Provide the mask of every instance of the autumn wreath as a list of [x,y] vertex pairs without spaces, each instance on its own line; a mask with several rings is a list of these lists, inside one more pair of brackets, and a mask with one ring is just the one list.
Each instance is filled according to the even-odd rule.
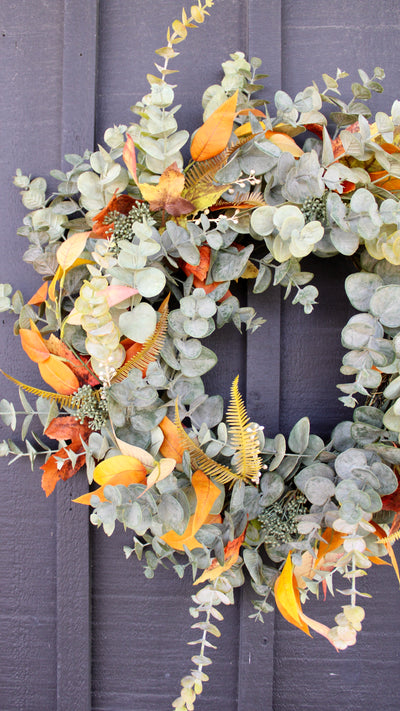
[[[347,74],[323,75],[324,90],[313,84],[292,98],[282,90],[274,94],[275,117],[255,95],[261,88],[260,60],[236,52],[223,65],[223,81],[205,90],[203,123],[190,140],[190,162],[184,167],[180,150],[190,139],[188,131],[178,130],[169,65],[189,28],[203,22],[214,0],[199,1],[168,29],[166,46],[158,49],[157,77],[149,74],[150,92],[132,108],[138,119],[133,125],[109,128],[98,151],[66,156],[70,170],[50,172],[59,189],[48,198],[44,178],[31,179],[18,170],[14,180],[29,211],[19,232],[30,242],[24,257],[43,278],[43,283],[28,302],[8,284],[1,284],[0,307],[18,315],[15,327],[23,348],[51,390],[33,388],[19,381],[12,372],[3,374],[19,386],[24,415],[21,431],[26,450],[11,439],[0,444],[0,455],[44,457],[42,487],[49,496],[59,480],[67,480],[81,470],[99,486],[75,501],[92,506],[91,522],[111,536],[117,520],[134,532],[134,545],[124,550],[144,561],[144,574],[151,579],[160,563],[169,562],[180,577],[191,567],[196,588],[191,609],[199,649],[173,708],[191,710],[206,678],[208,636],[218,636],[219,605],[233,603],[233,592],[249,574],[256,598],[254,617],[259,619],[270,610],[271,596],[286,619],[307,633],[310,628],[324,635],[338,650],[354,644],[364,616],[357,588],[358,577],[388,553],[399,576],[391,544],[397,537],[400,410],[400,120],[400,101],[395,101],[388,115],[380,111],[373,124],[365,101],[382,88],[383,70],[377,67],[372,78],[361,70],[348,104],[340,97],[339,82]],[[263,322],[230,291],[230,282],[244,277],[254,281],[253,293],[263,293],[272,283],[282,285],[309,314],[319,293],[300,263],[310,252],[318,256],[351,255],[358,269],[345,280],[346,295],[357,312],[342,329],[343,374],[354,379],[339,386],[344,404],[352,409],[352,418],[337,425],[328,444],[311,432],[308,418],[302,418],[287,436],[268,437],[247,413],[236,377],[224,421],[222,397],[205,393],[202,376],[217,364],[217,356],[203,341],[228,322],[252,332]],[[301,606],[308,594],[333,588],[333,576],[344,577],[346,602],[331,629],[306,616]],[[3,421],[16,430],[15,406],[3,398],[0,405]],[[59,442],[52,450],[30,429],[37,414],[46,437]],[[321,101],[333,106],[334,136],[329,135]],[[306,140],[300,148],[294,138],[306,132]],[[24,393],[37,396],[34,407]]]

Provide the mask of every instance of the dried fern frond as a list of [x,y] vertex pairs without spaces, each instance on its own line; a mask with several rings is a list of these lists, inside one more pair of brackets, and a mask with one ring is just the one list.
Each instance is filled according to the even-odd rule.
[[175,405],[175,425],[177,429],[181,445],[188,451],[190,458],[193,467],[200,469],[207,475],[224,484],[239,479],[238,475],[227,467],[217,462],[205,454],[200,447],[196,445],[183,428],[179,415],[178,404],[176,400]]
[[392,545],[392,544],[398,540],[400,540],[400,529],[384,538],[379,538],[379,543]]
[[160,352],[163,346],[167,330],[168,320],[168,303],[170,295],[161,303],[160,309],[161,315],[154,332],[145,342],[141,351],[134,356],[122,366],[117,371],[115,375],[112,379],[112,384],[122,382],[128,375],[130,371],[134,368],[142,369],[147,367],[151,362],[155,360],[157,356]]
[[27,385],[18,380],[6,373],[2,370],[0,370],[1,373],[8,379],[19,387],[27,392],[42,398],[53,400],[63,407],[72,407],[71,400],[72,402],[73,395],[63,395],[58,393],[47,391]]
[[226,417],[230,430],[229,434],[231,443],[236,451],[235,458],[235,464],[239,478],[258,483],[260,475],[260,470],[262,466],[262,461],[259,455],[260,451],[259,442],[256,430],[250,426],[250,420],[247,414],[243,400],[238,388],[239,375],[233,382],[231,389],[231,400],[228,408]]
[[230,183],[224,184],[215,183],[215,177],[218,171],[224,167],[232,156],[239,148],[247,143],[254,138],[254,134],[241,139],[236,144],[226,148],[218,155],[205,161],[195,162],[188,170],[185,177],[185,188],[181,196],[192,202],[198,210],[202,210],[216,202],[223,193],[230,187]]
[[257,191],[249,191],[247,192],[238,194],[233,202],[226,201],[222,200],[218,200],[211,208],[212,210],[217,209],[226,208],[243,209],[249,209],[267,205],[261,192]]

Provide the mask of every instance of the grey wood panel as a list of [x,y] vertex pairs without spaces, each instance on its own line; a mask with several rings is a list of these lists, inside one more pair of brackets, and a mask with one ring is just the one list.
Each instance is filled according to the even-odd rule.
[[[369,572],[365,588],[373,595],[373,599],[364,601],[367,613],[357,646],[339,654],[316,634],[312,641],[277,615],[275,635],[275,674],[274,711],[303,711],[322,707],[327,711],[368,707],[396,711],[399,707],[399,697],[392,680],[399,675],[400,625],[399,592],[393,570],[380,568]],[[339,0],[332,2],[311,2],[304,0],[285,0],[282,4],[282,85],[292,96],[314,79],[318,81],[323,71],[334,75],[337,66],[352,74],[343,84],[344,99],[352,81],[357,81],[357,68],[364,68],[370,75],[377,64],[385,69],[387,76],[383,95],[374,95],[370,103],[373,110],[390,110],[391,103],[400,94],[399,77],[400,59],[393,49],[399,26],[399,3],[388,0],[380,3],[378,13],[371,3],[360,0],[350,3]],[[343,280],[351,265],[340,259],[326,261],[311,259],[310,264],[320,290],[319,303],[309,320],[287,304],[283,307],[282,326],[282,375],[281,428],[286,432],[301,415],[309,414],[316,433],[326,436],[334,423],[343,419],[351,419],[351,412],[336,402],[335,383],[343,380],[338,371],[342,354],[339,345],[340,331],[349,313],[343,293]],[[331,627],[345,599],[337,593],[335,598],[306,605],[305,612]]]
[[[33,473],[25,459],[8,468],[6,460],[1,460],[0,487],[0,521],[2,534],[0,572],[1,606],[0,623],[0,708],[4,711],[38,711],[56,708],[56,614],[55,599],[56,577],[56,498],[47,500],[40,486],[41,471],[36,468]],[[28,299],[40,284],[40,278],[20,259],[27,245],[15,234],[26,212],[21,204],[18,190],[11,184],[16,167],[35,176],[47,174],[50,169],[59,163],[60,139],[62,48],[62,2],[57,0],[51,3],[23,1],[0,4],[0,72],[2,91],[0,114],[0,194],[1,244],[0,281],[13,283]],[[2,313],[1,323],[0,358],[1,367],[28,382],[39,385],[40,379],[36,366],[29,362],[12,332],[14,318]],[[18,401],[17,389],[3,379],[1,383],[1,396]],[[10,437],[10,430],[2,426],[0,438]]]
[[[57,587],[56,594],[57,616],[57,711],[70,711],[75,708],[81,711],[91,711],[91,643],[89,541],[89,511],[87,507],[74,504],[70,501],[88,490],[84,471],[77,476],[56,488],[57,506]],[[82,2],[78,0],[64,0],[63,27],[63,88],[61,126],[62,132],[60,162],[62,166],[64,154],[73,153],[82,154],[87,148],[94,149],[97,28],[97,2]]]

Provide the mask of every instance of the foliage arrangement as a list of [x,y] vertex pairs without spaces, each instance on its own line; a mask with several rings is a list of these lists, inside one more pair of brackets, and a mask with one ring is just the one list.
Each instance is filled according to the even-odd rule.
[[[47,496],[63,481],[85,468],[89,482],[99,486],[75,501],[93,507],[90,521],[111,536],[117,520],[133,532],[133,546],[124,549],[144,562],[145,577],[152,578],[160,564],[168,563],[181,578],[190,567],[196,587],[191,612],[198,651],[173,708],[190,711],[207,678],[209,637],[219,637],[220,604],[232,604],[234,591],[249,575],[255,595],[253,617],[261,622],[273,596],[282,616],[308,634],[314,629],[340,650],[354,644],[364,616],[357,580],[388,554],[399,577],[391,544],[399,536],[400,320],[400,101],[395,101],[389,114],[379,112],[371,124],[367,100],[382,89],[383,69],[376,68],[372,77],[360,70],[348,104],[342,98],[338,85],[347,74],[339,70],[334,78],[323,74],[323,90],[314,83],[292,98],[282,90],[275,93],[273,113],[258,95],[261,86],[260,60],[235,52],[222,66],[224,78],[203,94],[203,123],[193,135],[178,129],[170,64],[189,29],[204,21],[214,0],[199,1],[168,29],[166,46],[158,49],[157,75],[148,74],[150,92],[132,108],[137,122],[108,129],[98,151],[66,156],[70,170],[50,172],[58,187],[48,198],[46,179],[28,177],[18,170],[14,180],[28,213],[19,232],[29,243],[24,256],[42,278],[43,283],[28,302],[8,284],[1,284],[0,309],[16,313],[15,333],[49,389],[34,388],[5,373],[19,388],[22,412],[4,398],[0,404],[1,418],[14,432],[20,414],[22,445],[11,439],[0,443],[0,455],[32,460],[44,455],[42,486]],[[356,269],[345,281],[346,294],[357,312],[342,329],[342,345],[347,349],[340,372],[354,379],[338,386],[353,415],[336,426],[328,444],[311,432],[307,416],[298,421],[288,436],[267,436],[247,411],[235,378],[225,418],[221,396],[207,394],[201,377],[217,364],[217,355],[202,341],[229,322],[252,333],[264,322],[230,291],[232,280],[252,279],[254,294],[280,284],[310,314],[319,296],[310,272],[302,271],[301,259],[312,253],[318,256],[351,255]],[[309,618],[302,609],[307,597],[334,590],[334,577],[343,577],[345,603],[331,628]],[[329,134],[323,104],[330,105],[334,135]],[[190,141],[190,159],[185,167],[181,150]],[[294,139],[306,133],[303,147]],[[37,422],[46,439],[34,431]]]

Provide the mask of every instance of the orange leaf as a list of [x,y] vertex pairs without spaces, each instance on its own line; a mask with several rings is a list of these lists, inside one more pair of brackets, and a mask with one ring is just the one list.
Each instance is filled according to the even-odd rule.
[[214,580],[217,578],[224,572],[232,567],[238,559],[240,549],[246,534],[246,528],[241,535],[227,544],[224,549],[224,564],[220,565],[215,557],[211,564],[194,583],[194,585],[208,581]]
[[25,329],[21,328],[19,332],[21,339],[21,345],[25,352],[32,361],[36,363],[41,363],[49,359],[50,355],[49,351],[41,334],[36,330]]
[[192,477],[192,485],[195,491],[197,500],[196,509],[194,513],[190,518],[186,529],[183,534],[178,534],[172,530],[169,531],[161,537],[169,546],[177,550],[183,551],[185,546],[190,550],[201,547],[195,536],[200,527],[205,523],[207,518],[214,503],[220,494],[220,490],[201,470],[197,470]]
[[[72,416],[54,418],[43,434],[52,439],[65,440],[71,439],[71,444],[67,447],[78,455],[75,465],[73,466],[65,447],[61,448],[58,452],[50,456],[46,462],[41,468],[43,472],[41,485],[47,496],[51,494],[59,480],[66,480],[70,478],[83,467],[86,461],[86,455],[81,441],[87,442],[92,431],[88,428],[86,424],[81,424]],[[60,469],[59,465],[59,459],[65,460]]]
[[119,485],[127,486],[134,483],[145,483],[146,475],[146,468],[139,460],[134,457],[123,455],[118,455],[102,461],[95,468],[93,474],[94,481],[100,485],[99,488],[80,497],[74,500],[74,502],[87,505],[90,505],[91,498],[94,494],[99,497],[101,501],[107,500],[104,494],[104,490],[105,486],[110,485],[114,486]]
[[47,437],[58,440],[71,440],[71,444],[73,445],[77,444],[82,445],[82,440],[87,441],[92,431],[85,423],[81,423],[73,416],[59,416],[52,420],[44,432]]
[[143,197],[149,204],[150,210],[155,211],[162,210],[166,210],[169,215],[178,216],[191,213],[194,209],[193,204],[180,196],[184,188],[185,176],[179,169],[176,162],[175,162],[164,170],[157,185],[145,183],[140,183],[139,188]]
[[68,361],[68,365],[78,378],[80,386],[87,384],[93,386],[98,385],[100,381],[89,369],[85,367],[66,345],[66,344],[53,334],[52,333],[46,342],[49,352],[52,354]]
[[124,146],[123,153],[123,159],[127,167],[129,172],[133,178],[136,184],[138,183],[136,165],[136,159],[135,148],[134,143],[132,138],[128,133],[127,138]]
[[265,131],[265,137],[284,152],[287,152],[291,154],[295,157],[299,157],[303,155],[303,151],[297,144],[294,139],[286,134],[278,132],[270,131]]
[[163,457],[175,459],[177,463],[181,463],[183,455],[184,449],[181,443],[177,428],[173,422],[166,416],[165,416],[159,424],[159,426],[163,433],[164,439],[159,451]]
[[193,138],[191,146],[191,155],[193,160],[202,161],[212,158],[222,152],[228,144],[232,132],[234,119],[236,114],[236,108],[238,92],[237,91],[214,111],[201,127],[196,132]]
[[38,363],[38,364],[42,379],[57,392],[63,395],[72,395],[79,387],[79,382],[76,376],[68,366],[56,356],[52,355],[49,355],[48,359]]
[[113,222],[105,222],[105,218],[112,212],[117,212],[121,214],[128,215],[133,206],[138,204],[142,201],[136,200],[129,195],[122,194],[116,197],[115,193],[109,202],[93,219],[93,229],[90,237],[103,239],[110,235],[113,230]]
[[84,249],[90,232],[80,232],[72,235],[65,240],[57,250],[56,255],[58,263],[65,273],[71,267]]
[[[399,568],[395,554],[392,547],[390,543],[386,542],[384,544],[390,558],[398,580],[400,585],[400,575]],[[375,529],[378,538],[386,538],[387,536],[384,530],[377,524],[371,521],[371,523]]]
[[281,573],[277,579],[275,584],[274,591],[276,603],[279,610],[284,618],[307,634],[311,636],[309,632],[307,624],[302,620],[300,614],[301,608],[298,591],[296,585],[296,581],[293,572],[293,566],[290,553],[289,553]]
[[327,554],[335,550],[341,546],[344,538],[343,534],[334,530],[328,527],[323,533],[322,537],[324,542],[321,542],[318,549],[318,554],[315,561],[314,566],[314,570],[322,566],[323,560]]
[[38,305],[46,301],[48,289],[48,282],[44,282],[27,303],[29,305]]
[[[40,466],[43,471],[41,485],[47,496],[51,494],[59,480],[67,480],[76,474],[85,464],[86,460],[85,451],[78,457],[74,466],[68,456],[66,449],[62,448],[56,453],[50,456],[44,465]],[[59,469],[59,459],[65,459],[65,463]],[[74,446],[70,446],[67,448],[74,451]]]
[[182,267],[186,275],[192,274],[200,280],[204,282],[207,276],[210,264],[211,253],[211,249],[208,245],[204,245],[199,248],[200,256],[200,261],[198,265],[192,265],[186,262],[184,262]]

